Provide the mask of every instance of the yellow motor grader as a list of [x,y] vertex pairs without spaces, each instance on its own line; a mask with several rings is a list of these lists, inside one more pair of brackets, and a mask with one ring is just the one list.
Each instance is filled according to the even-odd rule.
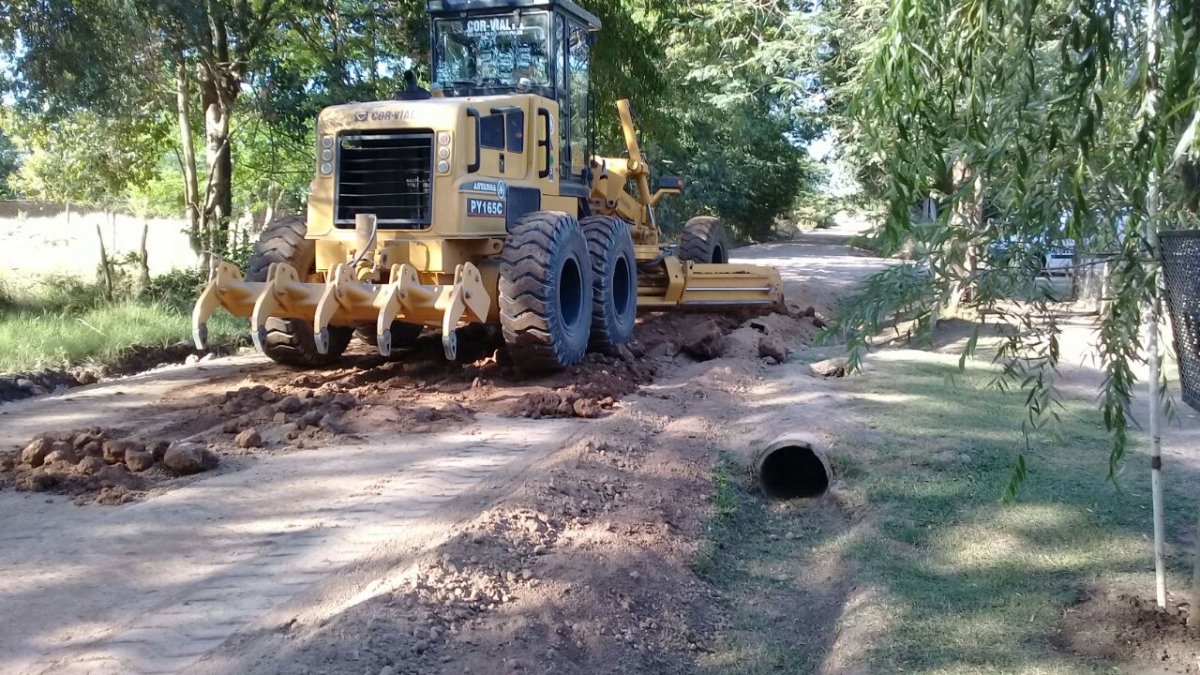
[[774,268],[728,264],[729,238],[719,219],[702,215],[688,221],[674,253],[662,246],[654,209],[662,197],[682,191],[682,180],[664,176],[653,190],[627,100],[617,103],[628,155],[617,158],[592,156],[590,50],[601,21],[569,0],[430,0],[433,86],[422,90],[409,74],[407,87],[392,100],[331,106],[318,117],[316,170],[305,216],[281,217],[265,227],[244,275],[234,264],[219,262],[196,305],[193,316],[196,347],[205,348],[208,318],[220,307],[250,320],[254,344],[276,362],[307,368],[330,363],[343,353],[356,330],[386,355],[412,344],[425,326],[440,328],[446,358],[456,359],[456,328],[471,323],[500,324],[509,353],[522,368],[546,371],[579,362],[588,348],[605,349],[631,341],[637,312],[684,308],[782,307],[782,283]]

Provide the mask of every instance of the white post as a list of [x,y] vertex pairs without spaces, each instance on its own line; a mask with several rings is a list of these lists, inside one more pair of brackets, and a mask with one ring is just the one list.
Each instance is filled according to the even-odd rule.
[[1148,384],[1149,402],[1149,421],[1151,465],[1156,597],[1157,605],[1161,608],[1166,608],[1166,590],[1164,548],[1165,538],[1163,492],[1161,472],[1160,404],[1159,340],[1159,306],[1157,290],[1158,247],[1157,224],[1158,177],[1156,171],[1150,174],[1147,196],[1148,205],[1147,240],[1153,259],[1150,265],[1154,295],[1147,313],[1146,326],[1148,334],[1149,370]]
[[[1158,343],[1159,323],[1158,263],[1159,249],[1157,228],[1159,189],[1159,176],[1156,168],[1152,168],[1147,180],[1146,215],[1146,239],[1152,259],[1148,265],[1152,287],[1152,296],[1146,317],[1149,369],[1149,422],[1150,442],[1156,595],[1157,607],[1166,608],[1166,587],[1164,549],[1165,545],[1163,491],[1161,474],[1160,399],[1159,347]],[[1146,88],[1144,115],[1151,121],[1157,114],[1157,94],[1156,75],[1153,71],[1157,64],[1159,21],[1158,0],[1147,0]]]

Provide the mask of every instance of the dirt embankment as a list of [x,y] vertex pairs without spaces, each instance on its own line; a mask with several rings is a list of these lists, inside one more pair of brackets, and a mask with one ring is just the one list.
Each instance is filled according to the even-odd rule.
[[409,567],[394,572],[388,583],[369,599],[326,621],[291,621],[253,661],[256,675],[326,670],[377,674],[458,673],[692,673],[696,660],[712,650],[720,624],[719,593],[694,574],[691,565],[703,543],[710,497],[712,448],[685,433],[668,430],[682,394],[642,396],[588,427],[588,433],[526,472],[523,486],[462,526],[452,536]]
[[0,403],[22,400],[63,390],[93,384],[102,379],[136,374],[173,364],[180,364],[189,359],[202,360],[230,354],[249,342],[247,338],[234,338],[227,341],[214,343],[208,353],[197,352],[191,342],[181,342],[168,345],[134,345],[124,350],[112,361],[59,368],[49,368],[13,373],[0,373]]
[[[787,358],[788,345],[808,344],[820,321],[811,310],[758,317],[670,313],[649,317],[639,322],[635,342],[610,353],[589,353],[582,363],[553,374],[529,374],[510,361],[496,330],[475,327],[464,330],[460,342],[461,361],[445,362],[437,336],[426,336],[415,348],[388,360],[366,352],[365,346],[332,369],[301,372],[273,365],[242,372],[191,390],[175,391],[161,406],[178,410],[178,421],[151,434],[104,428],[77,430],[46,429],[48,443],[79,444],[79,451],[47,463],[22,457],[25,447],[38,439],[27,439],[0,460],[0,487],[72,495],[81,503],[94,498],[101,504],[119,503],[180,484],[179,476],[195,472],[167,470],[153,464],[138,471],[97,451],[84,452],[88,435],[135,445],[140,450],[190,443],[216,458],[294,451],[336,443],[339,436],[366,435],[379,428],[420,433],[471,422],[479,414],[535,418],[556,417],[596,418],[610,415],[619,401],[662,375],[692,362],[725,356],[770,364]],[[88,456],[100,457],[110,468],[95,467]]]

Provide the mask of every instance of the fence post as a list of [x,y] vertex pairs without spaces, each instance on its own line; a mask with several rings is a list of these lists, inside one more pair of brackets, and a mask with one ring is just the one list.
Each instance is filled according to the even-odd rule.
[[105,285],[107,298],[110,303],[114,300],[114,292],[113,283],[110,266],[103,238],[101,223],[96,223],[96,230],[100,248],[100,257],[101,269]]
[[149,223],[144,220],[142,234],[139,251],[140,277],[140,287],[143,292],[148,288],[150,281],[150,272],[148,262],[148,249],[147,245],[149,228]]

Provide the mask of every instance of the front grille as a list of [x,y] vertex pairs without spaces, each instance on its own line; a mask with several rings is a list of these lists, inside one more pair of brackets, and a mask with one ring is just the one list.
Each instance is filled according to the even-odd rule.
[[424,229],[431,223],[433,146],[434,134],[430,131],[398,131],[376,131],[360,134],[344,134],[339,137],[338,169],[335,225],[344,228],[353,228],[357,214],[376,214],[378,227],[396,229]]

